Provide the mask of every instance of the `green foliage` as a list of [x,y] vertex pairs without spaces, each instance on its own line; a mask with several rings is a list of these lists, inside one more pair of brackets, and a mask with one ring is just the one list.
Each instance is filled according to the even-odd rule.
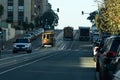
[[97,27],[100,28],[98,29],[102,31],[100,32],[107,32],[113,34],[119,34],[120,32],[120,19],[119,21],[120,17],[120,14],[119,16],[120,12],[120,7],[119,9],[120,3],[119,5],[120,1],[120,0],[115,0],[117,1],[111,0],[106,0],[105,3],[105,7],[100,9],[99,8],[100,12],[97,19],[96,20]]
[[40,18],[40,24],[43,26],[47,25],[45,24],[52,26],[53,26],[54,22],[57,23],[58,23],[58,19],[59,19],[57,14],[56,13],[55,14],[53,10],[49,10],[43,14]]
[[35,24],[31,23],[27,26],[29,26],[29,29],[30,27],[33,31],[34,27],[34,25]]
[[24,30],[28,30],[29,28],[27,23],[25,22],[23,22],[22,25]]
[[35,19],[35,26],[37,27],[39,27],[43,24],[40,24],[40,19],[38,15]]
[[14,28],[17,30],[22,30],[23,28],[23,26],[16,26],[15,24]]

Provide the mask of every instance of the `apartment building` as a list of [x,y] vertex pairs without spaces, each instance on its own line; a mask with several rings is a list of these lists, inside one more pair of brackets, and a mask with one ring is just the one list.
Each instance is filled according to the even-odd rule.
[[12,22],[16,25],[19,25],[23,22],[27,21],[29,23],[33,22],[35,17],[37,16],[41,16],[48,8],[48,0],[0,0],[0,5],[1,3],[4,7],[4,13],[1,19],[1,21],[7,21]]

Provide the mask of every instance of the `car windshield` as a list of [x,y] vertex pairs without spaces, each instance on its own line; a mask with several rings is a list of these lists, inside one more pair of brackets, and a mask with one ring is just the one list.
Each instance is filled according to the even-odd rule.
[[26,39],[18,39],[17,38],[16,43],[28,43],[28,40]]
[[30,34],[26,34],[25,37],[30,37]]

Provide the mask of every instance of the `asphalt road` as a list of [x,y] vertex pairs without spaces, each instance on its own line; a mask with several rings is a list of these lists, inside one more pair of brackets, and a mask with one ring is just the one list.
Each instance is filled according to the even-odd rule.
[[[64,41],[60,38],[58,44],[60,44],[52,48],[43,48],[39,50],[42,50],[43,52],[36,51],[36,55],[39,54],[50,54],[42,57],[39,57],[35,59],[32,61],[28,61],[18,64],[17,64],[10,66],[2,68],[0,68],[0,80],[96,80],[95,62],[93,61],[92,54],[92,44],[89,42],[83,41],[79,41],[78,39],[78,35],[76,31],[73,41]],[[58,36],[62,37],[62,33],[61,35]],[[30,53],[31,57],[34,53],[31,55]]]

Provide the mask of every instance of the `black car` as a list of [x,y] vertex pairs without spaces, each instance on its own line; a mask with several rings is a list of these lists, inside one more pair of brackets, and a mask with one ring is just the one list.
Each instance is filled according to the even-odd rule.
[[93,59],[96,63],[96,60],[97,54],[100,48],[100,46],[101,40],[99,39],[100,40],[96,40],[93,45]]
[[117,52],[117,54],[113,60],[112,62],[113,70],[111,73],[111,76],[114,76],[112,77],[113,79],[111,80],[120,80],[120,45]]
[[96,71],[99,72],[99,57],[101,53],[101,49],[103,48],[105,41],[104,39],[101,39],[99,43],[99,46],[98,46],[95,58],[96,62]]
[[105,41],[103,46],[99,52],[99,56],[97,60],[97,67],[99,72],[100,80],[111,80],[112,78],[111,77],[113,76],[108,75],[112,72],[110,71],[113,71],[114,67],[112,63],[112,62],[115,58],[116,54],[117,56],[117,51],[120,44],[120,36],[110,36],[112,37],[108,37]]

